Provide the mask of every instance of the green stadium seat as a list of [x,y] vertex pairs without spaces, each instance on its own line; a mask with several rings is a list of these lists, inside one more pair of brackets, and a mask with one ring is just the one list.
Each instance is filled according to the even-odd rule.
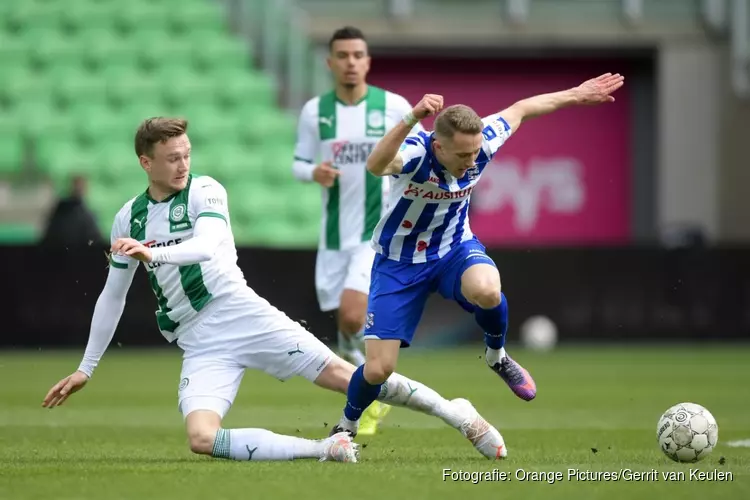
[[2,70],[0,73],[0,88],[2,88],[3,83],[10,75],[23,69],[30,64],[29,57],[29,53],[25,42],[15,37],[9,37],[4,33],[0,33],[0,67]]
[[197,75],[186,80],[181,80],[177,81],[171,86],[161,86],[159,90],[162,99],[177,111],[186,112],[192,109],[199,109],[210,110],[199,114],[216,114],[216,103],[215,88],[219,85],[215,80]]
[[13,109],[13,114],[20,131],[28,138],[35,140],[45,136],[59,136],[66,133],[74,124],[71,123],[71,118],[64,114],[58,114],[53,112],[53,108],[48,102],[33,100],[24,100],[17,103]]
[[29,35],[35,37],[34,39],[26,42],[29,50],[29,64],[38,71],[63,71],[69,68],[80,68],[82,71],[84,67],[84,61],[81,55],[81,46],[72,38],[61,33],[43,31],[38,35]]
[[[165,19],[167,28],[176,35],[180,33],[190,36],[190,34],[198,32],[205,33],[214,33],[219,36],[226,35],[225,14],[220,5],[215,2],[207,1],[196,1],[185,3],[175,10],[168,2],[166,6],[171,12]],[[159,4],[159,2],[154,2],[154,4]]]
[[117,213],[128,200],[138,193],[126,194],[120,189],[113,190],[111,186],[94,182],[90,183],[86,197],[87,204],[97,217],[99,227],[103,234],[109,236],[114,218]]
[[252,101],[266,102],[272,104],[276,103],[277,98],[274,88],[275,84],[270,76],[265,75],[258,73],[252,73],[245,71],[240,72],[236,70],[213,73],[213,77],[224,82],[217,94],[217,98],[227,102],[229,106],[238,106],[245,102]]
[[31,101],[35,103],[44,103],[48,105],[52,103],[52,98],[50,94],[50,89],[51,83],[41,75],[32,71],[28,68],[24,68],[19,71],[14,71],[10,77],[3,83],[1,91],[4,99],[7,99],[12,108],[16,108],[25,101]]
[[91,203],[102,229],[108,234],[114,214],[124,202],[146,188],[145,176],[133,151],[133,136],[138,125],[146,118],[157,116],[182,116],[190,120],[189,132],[194,148],[192,155],[192,172],[214,176],[227,187],[232,205],[232,219],[237,244],[315,246],[319,226],[320,190],[315,186],[299,183],[290,174],[297,119],[278,110],[275,78],[255,68],[251,44],[229,33],[223,6],[210,0],[65,0],[7,0],[0,3],[0,173],[10,175],[24,167],[27,144],[38,169],[62,189],[67,188],[70,176],[79,172],[91,179]]
[[289,123],[285,120],[280,124],[279,120],[277,116],[279,112],[266,111],[265,113],[259,112],[253,115],[251,120],[247,120],[239,126],[240,140],[246,144],[261,148],[266,151],[273,150],[278,152],[280,148],[287,148],[283,155],[289,157],[291,161],[296,133],[296,123]]
[[93,30],[114,35],[115,31],[115,22],[117,18],[113,13],[119,7],[118,2],[105,1],[101,2],[97,1],[81,0],[66,0],[66,11],[63,15],[61,21],[68,29],[72,29],[74,34],[85,37],[87,32]]
[[140,47],[104,29],[98,27],[94,29],[88,29],[80,33],[78,37],[73,39],[71,43],[80,45],[80,54],[84,57],[85,65],[96,69],[97,72],[105,72],[105,68],[112,67],[127,68],[133,73],[144,66],[140,53]]
[[156,2],[131,1],[127,2],[120,2],[112,6],[110,13],[115,30],[127,37],[135,38],[142,36],[144,30],[149,31],[155,29],[163,30],[164,26],[165,20],[171,16],[174,12],[171,6]]
[[0,241],[4,245],[25,245],[35,243],[41,235],[39,229],[33,225],[29,224],[0,223]]
[[237,69],[246,71],[252,67],[252,53],[250,45],[242,40],[225,36],[216,36],[201,38],[197,37],[191,40],[193,63],[201,72],[232,72],[237,73]]
[[85,110],[94,107],[104,107],[108,105],[109,101],[109,96],[106,82],[83,73],[71,73],[71,74],[59,80],[53,90],[58,102],[62,103],[62,107],[72,114],[80,114],[81,110]]
[[114,130],[102,134],[98,141],[93,143],[90,148],[91,154],[95,160],[98,168],[91,175],[102,182],[117,185],[144,174],[135,155],[133,140],[134,130],[127,135],[123,134],[114,134]]
[[23,164],[25,145],[22,133],[4,133],[0,135],[0,176],[18,173],[22,170]]

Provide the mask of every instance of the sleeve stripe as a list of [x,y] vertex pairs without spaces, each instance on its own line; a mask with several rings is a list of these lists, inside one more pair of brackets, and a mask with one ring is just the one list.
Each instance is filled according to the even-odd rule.
[[308,159],[302,158],[298,156],[294,156],[294,161],[299,161],[312,164],[313,162],[313,161]]
[[198,214],[196,218],[196,220],[201,217],[211,217],[218,218],[224,220],[224,222],[228,222],[225,216],[219,213],[215,212],[203,212],[199,214]]
[[423,158],[421,157],[415,157],[411,159],[408,162],[402,166],[402,173],[410,173],[416,170],[418,165],[419,165]]
[[127,269],[128,265],[125,263],[116,262],[112,257],[111,255],[109,258],[110,266],[114,268],[121,269]]
[[497,117],[497,121],[502,123],[504,126],[506,132],[509,131],[510,131],[510,127],[506,120],[501,116],[498,115]]

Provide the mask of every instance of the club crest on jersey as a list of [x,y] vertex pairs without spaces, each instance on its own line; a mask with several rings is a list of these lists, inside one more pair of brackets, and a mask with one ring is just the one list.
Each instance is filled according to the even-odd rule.
[[182,220],[186,212],[186,204],[178,204],[171,209],[170,218],[173,220],[178,221]]
[[367,121],[366,136],[383,136],[385,133],[385,117],[383,111],[378,109],[368,111],[367,117]]
[[170,226],[170,232],[183,231],[191,228],[192,227],[188,217],[187,208],[186,204],[180,203],[173,206],[170,210],[169,218]]

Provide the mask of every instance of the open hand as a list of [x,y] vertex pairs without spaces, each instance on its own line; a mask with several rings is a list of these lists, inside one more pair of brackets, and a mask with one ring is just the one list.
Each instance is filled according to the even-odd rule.
[[43,400],[42,406],[46,408],[51,408],[62,405],[69,396],[83,388],[89,379],[87,375],[81,371],[77,371],[72,374],[62,379],[51,388]]
[[615,101],[615,99],[611,94],[624,85],[624,75],[607,73],[586,81],[575,88],[579,104],[587,105],[591,105]]

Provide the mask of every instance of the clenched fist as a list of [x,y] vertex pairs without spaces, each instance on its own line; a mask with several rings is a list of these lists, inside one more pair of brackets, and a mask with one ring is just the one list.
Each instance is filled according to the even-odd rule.
[[417,104],[413,109],[412,114],[416,119],[421,120],[429,116],[435,115],[441,111],[443,107],[443,96],[435,94],[426,94]]

